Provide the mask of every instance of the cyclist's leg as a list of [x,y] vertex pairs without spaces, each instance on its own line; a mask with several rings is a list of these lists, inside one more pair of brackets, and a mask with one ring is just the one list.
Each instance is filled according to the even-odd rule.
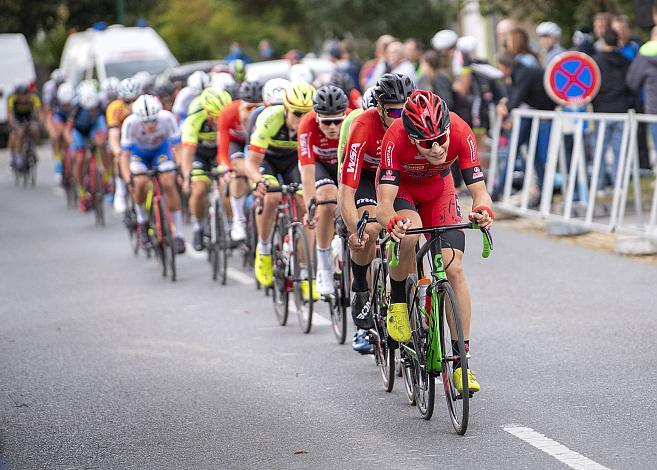
[[160,178],[160,182],[167,201],[167,205],[173,221],[175,238],[184,240],[183,228],[183,221],[181,209],[181,202],[176,183],[176,166],[168,140],[165,140],[155,153],[156,158],[153,164],[161,173]]
[[152,156],[150,152],[144,151],[134,146],[130,150],[130,161],[129,165],[132,182],[132,194],[137,222],[139,227],[141,242],[142,246],[150,246],[150,242],[148,234],[148,217],[145,205],[148,191],[148,184],[150,179],[146,173],[151,165]]
[[[416,271],[415,248],[419,239],[419,235],[406,235],[402,240],[399,253],[399,262],[397,266],[390,268],[391,294],[391,303],[406,303],[406,297],[405,282],[409,275]],[[419,228],[423,226],[412,195],[406,188],[400,187],[394,206],[397,213],[403,217],[410,220],[412,228]]]
[[231,238],[236,241],[246,239],[246,225],[245,202],[248,192],[248,185],[245,176],[244,165],[245,157],[240,145],[235,144],[231,141],[231,146],[236,145],[236,152],[231,147],[230,152],[232,165],[235,172],[235,176],[231,181],[229,186],[230,202],[233,218],[233,225],[231,229]]
[[[367,277],[367,273],[370,264],[374,258],[377,238],[381,228],[378,223],[368,223],[366,227],[367,239],[363,250],[351,250],[351,261],[353,277],[352,288],[355,292],[368,290]],[[376,205],[375,172],[362,171],[359,185],[354,196],[354,202],[360,218],[363,214],[366,210],[371,218],[376,216]]]
[[62,173],[61,162],[66,149],[66,143],[64,138],[65,120],[60,113],[55,112],[51,117],[50,128],[50,136],[56,164],[56,172],[60,174]]
[[211,164],[208,157],[200,154],[197,146],[197,149],[192,166],[189,205],[192,217],[193,229],[193,242],[194,248],[198,251],[203,250],[203,225],[205,216],[206,194],[211,184],[211,180],[207,174],[211,169]]
[[[331,258],[331,244],[335,231],[334,220],[335,204],[324,204],[317,207],[317,212],[318,222],[315,230],[316,242],[317,276],[319,293],[324,295],[329,294],[333,291],[333,264]],[[337,200],[337,165],[325,165],[318,161],[315,165],[315,179],[316,197],[317,201]]]
[[73,172],[81,199],[86,198],[86,190],[83,184],[83,175],[86,156],[86,141],[87,137],[74,128],[72,131],[72,138],[73,138],[70,149],[74,159],[74,165]]
[[[281,198],[280,193],[269,193],[265,195],[262,204],[262,213],[255,216],[258,235],[254,268],[257,280],[264,286],[270,286],[273,280],[271,235],[273,230],[273,226],[275,221],[277,208]],[[279,184],[276,176],[278,172],[276,166],[265,156],[261,164],[261,173],[270,186],[275,186]]]
[[103,180],[106,185],[109,183],[112,177],[113,167],[113,159],[107,147],[107,128],[105,122],[105,117],[101,115],[92,128],[91,133],[93,136],[94,142],[97,148],[103,168]]

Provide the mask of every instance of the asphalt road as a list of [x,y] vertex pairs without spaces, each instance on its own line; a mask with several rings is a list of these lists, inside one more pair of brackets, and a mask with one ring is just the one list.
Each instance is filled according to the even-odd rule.
[[[355,354],[349,345],[338,346],[326,320],[315,325],[310,335],[302,335],[294,320],[285,328],[277,325],[270,302],[252,284],[234,259],[228,287],[213,284],[206,261],[187,255],[179,261],[179,283],[163,280],[154,262],[132,256],[120,219],[110,215],[107,228],[95,228],[92,218],[70,210],[52,181],[50,160],[42,158],[37,189],[15,188],[9,172],[4,150],[0,159],[0,469],[213,469],[236,468],[567,468],[564,459],[574,468],[655,468],[657,348],[657,309],[654,301],[656,266],[500,228],[494,229],[495,251],[490,260],[481,260],[478,235],[469,236],[466,270],[473,295],[474,320],[471,363],[483,387],[473,400],[469,430],[463,438],[453,432],[442,396],[437,396],[435,417],[427,423],[407,403],[400,381],[391,394],[384,392],[372,357]],[[553,444],[519,427],[531,428],[573,451]]]

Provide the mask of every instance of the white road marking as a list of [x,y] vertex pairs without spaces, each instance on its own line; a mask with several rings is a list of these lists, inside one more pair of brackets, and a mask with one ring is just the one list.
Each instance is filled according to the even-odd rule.
[[512,425],[502,428],[507,432],[515,436],[542,451],[550,455],[573,469],[582,470],[609,470],[608,468],[576,452],[536,431],[531,428],[522,426]]
[[227,277],[241,284],[246,285],[255,285],[255,277],[242,272],[231,267],[228,267],[227,272]]
[[322,326],[330,325],[332,324],[330,320],[321,315],[317,313],[313,315],[312,323],[315,325]]

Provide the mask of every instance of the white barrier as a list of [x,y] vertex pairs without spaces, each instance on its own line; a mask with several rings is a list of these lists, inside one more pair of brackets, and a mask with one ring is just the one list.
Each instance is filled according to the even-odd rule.
[[[496,118],[493,123],[487,186],[490,192],[502,189],[501,200],[496,205],[506,211],[520,216],[539,218],[586,230],[634,234],[657,241],[657,186],[653,172],[648,183],[640,174],[637,132],[639,123],[657,123],[657,116],[636,114],[632,111],[622,114],[552,111],[517,109],[512,112],[512,129],[508,147],[508,156],[505,167],[502,157],[505,153],[500,150],[501,120]],[[603,149],[608,123],[622,123],[622,133],[611,201],[608,193],[598,191],[601,165],[608,160],[607,149]],[[537,156],[540,122],[550,122],[550,131],[542,190],[538,193],[534,165]],[[521,123],[522,118],[531,120],[531,127],[524,157],[525,169],[521,189],[513,195],[513,177],[519,155],[518,143],[520,139]],[[644,209],[641,187],[641,183],[654,185],[649,206],[649,216]],[[501,168],[505,173],[504,187],[497,189]],[[594,149],[590,166],[587,160],[586,146]],[[567,148],[566,139],[572,139],[572,149]],[[555,187],[561,191],[561,197],[555,197]]]

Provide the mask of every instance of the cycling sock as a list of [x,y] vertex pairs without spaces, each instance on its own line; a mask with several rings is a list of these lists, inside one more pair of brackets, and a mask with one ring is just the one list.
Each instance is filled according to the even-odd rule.
[[260,255],[271,255],[271,242],[269,241],[264,242],[266,241],[259,240],[258,243],[257,248]]
[[320,248],[318,245],[316,248],[317,264],[318,270],[331,270],[331,261],[330,257],[331,253],[331,247],[325,248]]
[[146,210],[144,205],[140,205],[135,205],[135,210],[137,218],[137,222],[140,224],[145,224],[147,221],[147,215]]
[[121,177],[117,176],[115,178],[115,195],[121,197],[125,196],[127,192],[127,188],[125,182]]
[[180,210],[176,210],[178,211],[173,211],[171,214],[172,218],[175,228],[175,237],[178,238],[184,238],[182,229],[183,227],[182,211]]
[[86,193],[87,195],[85,188],[82,186],[78,186],[79,197],[82,198],[86,197]]
[[230,202],[233,215],[233,220],[242,222],[246,219],[244,211],[245,203],[246,196],[239,197],[239,198],[231,196],[230,198]]
[[406,291],[405,286],[406,282],[405,280],[399,281],[394,280],[391,276],[390,280],[391,288],[391,303],[406,303],[407,299],[406,298]]
[[368,290],[367,276],[367,272],[371,263],[369,263],[363,266],[356,264],[352,258],[351,262],[351,266],[353,274],[352,287],[353,292],[363,292]]
[[202,226],[202,225],[199,219],[193,216],[192,215],[193,229],[195,231],[197,231],[201,230]]
[[[460,357],[460,349],[457,341],[451,340],[452,345],[452,349],[455,355]],[[457,370],[456,369],[461,367],[460,359],[459,359],[454,362],[453,370]],[[465,343],[466,353],[469,352],[469,340],[465,340],[464,343]]]

